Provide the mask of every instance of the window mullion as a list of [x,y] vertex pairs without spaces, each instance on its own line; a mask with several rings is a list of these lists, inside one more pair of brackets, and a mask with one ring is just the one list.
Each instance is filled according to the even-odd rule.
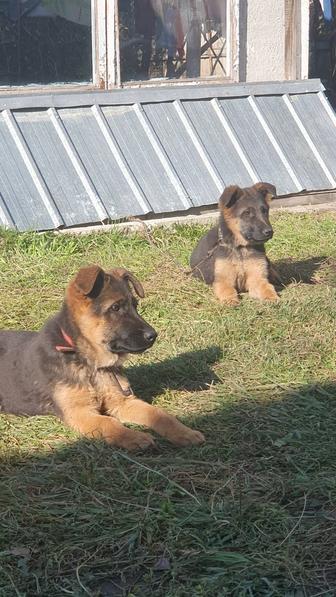
[[229,0],[228,3],[227,26],[228,54],[227,58],[228,64],[228,75],[232,81],[239,82],[240,78],[240,67],[239,63],[240,43],[239,35],[240,29],[240,0]]
[[109,89],[120,85],[120,63],[119,40],[118,15],[118,0],[109,0],[107,3],[106,28],[107,42],[107,86]]
[[105,90],[107,87],[108,69],[107,54],[107,4],[106,0],[91,0],[92,28],[92,53],[93,75],[93,85]]

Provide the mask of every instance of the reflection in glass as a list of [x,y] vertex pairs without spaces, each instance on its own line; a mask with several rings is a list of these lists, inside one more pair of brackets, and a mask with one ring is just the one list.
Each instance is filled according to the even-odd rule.
[[121,67],[121,81],[142,80],[157,78],[170,78],[179,79],[185,77],[227,77],[226,22],[227,0],[118,0]]
[[30,83],[44,84],[58,82],[89,82],[92,78],[91,19],[91,0],[0,0],[0,85],[18,85]]

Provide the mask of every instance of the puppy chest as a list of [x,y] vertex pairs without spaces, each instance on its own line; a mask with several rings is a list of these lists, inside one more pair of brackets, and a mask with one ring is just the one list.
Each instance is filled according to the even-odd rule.
[[114,369],[113,371],[100,371],[97,375],[95,381],[95,387],[97,398],[97,400],[102,402],[102,404],[106,402],[106,399],[113,399],[113,397],[118,398],[127,396],[132,392],[127,378],[119,371]]
[[246,283],[246,268],[243,260],[234,254],[232,254],[227,258],[221,259],[217,259],[215,265],[215,280],[218,281],[223,282],[231,286],[236,287],[238,291],[243,291],[245,287]]
[[250,252],[242,248],[241,250],[232,252],[230,256],[224,259],[220,259],[216,260],[215,271],[215,278],[235,287],[239,293],[247,290],[248,281],[252,279],[258,279],[261,277],[267,277],[267,263],[264,256],[251,254]]

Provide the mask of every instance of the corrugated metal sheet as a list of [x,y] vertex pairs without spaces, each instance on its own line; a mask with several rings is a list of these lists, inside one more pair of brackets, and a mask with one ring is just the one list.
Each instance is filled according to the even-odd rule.
[[324,94],[324,89],[319,80],[296,82],[268,83],[249,85],[169,87],[119,90],[110,92],[83,92],[0,96],[0,224],[21,230],[35,229],[40,230],[120,219],[126,217],[188,210],[193,207],[215,204],[223,188],[231,183],[246,186],[263,179],[275,184],[280,195],[309,190],[332,189],[336,187],[336,117]]

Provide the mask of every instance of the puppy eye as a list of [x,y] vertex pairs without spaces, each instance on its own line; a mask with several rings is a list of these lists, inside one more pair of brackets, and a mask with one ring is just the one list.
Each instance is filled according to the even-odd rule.
[[247,210],[244,210],[242,214],[244,218],[245,217],[249,217],[251,214],[251,210],[249,209],[245,209]]
[[116,312],[120,310],[120,305],[117,303],[113,304],[112,304],[110,308],[110,310]]

